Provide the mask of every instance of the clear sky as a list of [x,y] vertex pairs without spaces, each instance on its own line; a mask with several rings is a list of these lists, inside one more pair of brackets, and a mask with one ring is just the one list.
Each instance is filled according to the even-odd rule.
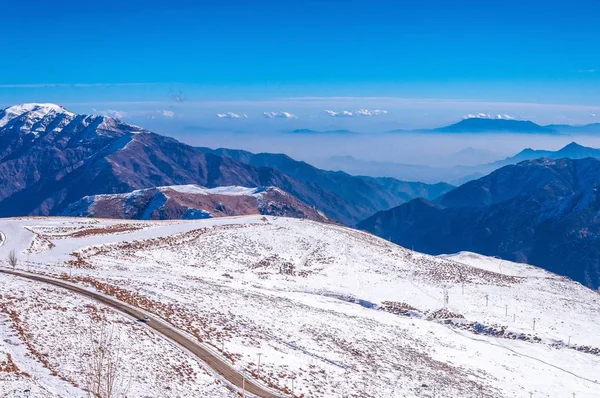
[[600,4],[599,0],[409,1],[346,0],[222,1],[155,1],[151,0],[55,1],[9,1],[2,4],[0,82],[0,106],[21,102],[58,102],[76,111],[108,114],[180,137],[195,131],[285,131],[293,128],[346,129],[370,132],[396,128],[431,127],[451,123],[470,113],[502,113],[543,123],[588,123],[600,121]]

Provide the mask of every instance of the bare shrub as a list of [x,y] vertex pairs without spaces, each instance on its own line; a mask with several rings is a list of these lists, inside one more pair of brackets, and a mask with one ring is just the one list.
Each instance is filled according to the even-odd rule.
[[87,335],[88,340],[82,353],[84,377],[83,388],[87,393],[87,398],[121,398],[126,397],[129,389],[131,378],[125,376],[125,370],[123,364],[121,340],[120,336],[115,330],[114,326],[109,326],[105,320],[98,323],[90,325]]
[[10,266],[14,268],[17,266],[18,262],[18,259],[14,249],[9,252],[8,258],[8,262]]

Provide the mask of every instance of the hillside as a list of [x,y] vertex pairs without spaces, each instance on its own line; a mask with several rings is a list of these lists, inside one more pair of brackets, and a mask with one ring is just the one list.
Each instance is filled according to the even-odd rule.
[[504,167],[487,176],[465,184],[440,197],[433,203],[422,200],[416,200],[387,211],[381,212],[358,224],[358,227],[417,250],[432,254],[450,253],[467,250],[516,261],[538,265],[558,274],[565,275],[593,288],[600,286],[600,254],[596,249],[600,241],[600,223],[596,216],[600,210],[597,190],[600,185],[600,159],[588,158],[579,160],[561,159],[557,160],[545,159],[523,162],[517,165]]
[[317,210],[275,187],[254,188],[232,187],[205,188],[193,185],[182,185],[143,189],[123,194],[110,194],[87,196],[71,205],[61,214],[65,216],[148,220],[193,219],[258,214],[287,217],[304,218],[324,222],[328,221],[327,217]]
[[[600,296],[581,285],[537,268],[467,253],[438,258],[409,251],[374,236],[339,226],[294,219],[253,216],[189,221],[119,221],[50,218],[1,220],[0,229],[7,238],[0,250],[2,259],[14,248],[21,262],[18,267],[57,276],[136,304],[185,331],[241,369],[276,389],[294,389],[293,397],[366,397],[521,397],[525,391],[538,395],[592,397],[598,390],[597,370],[600,365],[600,327],[595,320],[600,314]],[[12,276],[0,274],[1,308],[19,316],[10,318],[0,311],[0,356],[10,354],[16,366],[37,376],[30,384],[38,392],[51,385],[55,396],[82,393],[61,376],[76,382],[81,381],[81,371],[74,371],[83,356],[67,348],[81,340],[95,303]],[[208,376],[194,360],[186,359],[187,353],[163,342],[146,329],[95,304],[123,332],[124,366],[137,366],[130,392],[136,396],[180,397],[182,389],[192,388],[194,396],[231,396]],[[24,379],[17,375],[0,385],[0,396],[23,385]],[[172,371],[181,368],[185,384]],[[177,379],[173,390],[164,387]],[[30,352],[46,353],[38,358]],[[256,369],[260,352],[260,374]]]

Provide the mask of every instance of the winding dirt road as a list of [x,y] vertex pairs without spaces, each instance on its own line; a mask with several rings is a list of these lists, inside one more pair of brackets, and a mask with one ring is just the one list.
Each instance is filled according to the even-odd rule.
[[153,315],[114,298],[101,294],[62,280],[36,274],[20,271],[4,269],[0,268],[0,273],[8,274],[25,278],[36,281],[54,285],[77,293],[100,302],[136,319],[146,316],[150,317],[150,321],[146,325],[158,333],[186,349],[230,383],[238,387],[241,392],[244,387],[247,396],[255,396],[263,398],[283,398],[285,395],[279,395],[246,378],[245,381],[241,374],[228,363],[171,325],[159,319],[154,319]]

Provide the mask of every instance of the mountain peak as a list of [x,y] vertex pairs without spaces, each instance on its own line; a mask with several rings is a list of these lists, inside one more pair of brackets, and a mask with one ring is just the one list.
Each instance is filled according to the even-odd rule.
[[585,147],[573,141],[573,142],[570,143],[562,148],[561,151],[564,150],[583,149],[587,149],[587,147]]
[[75,114],[58,105],[50,103],[23,103],[25,104],[15,105],[0,110],[0,127],[4,126],[14,119],[22,117],[26,115],[26,118],[31,120],[34,123],[41,120],[50,115],[63,115],[74,118]]

